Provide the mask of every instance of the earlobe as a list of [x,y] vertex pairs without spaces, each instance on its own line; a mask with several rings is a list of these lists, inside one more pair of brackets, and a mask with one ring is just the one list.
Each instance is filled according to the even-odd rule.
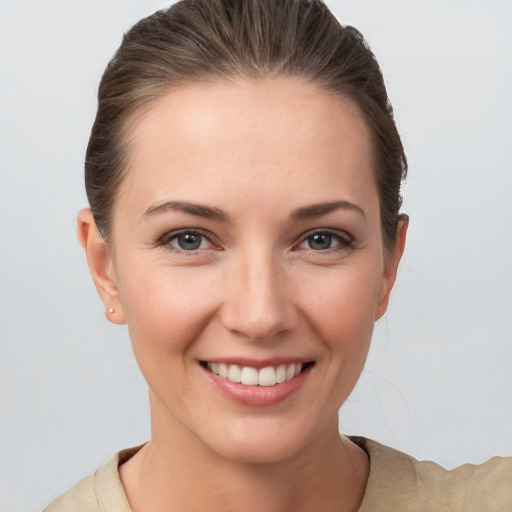
[[106,318],[113,323],[118,324],[125,324],[125,319],[119,296],[118,287],[110,252],[107,244],[98,232],[94,218],[90,209],[85,209],[79,212],[77,219],[77,236],[85,252],[89,269],[97,290],[104,304]]
[[405,247],[407,231],[409,223],[409,219],[407,215],[401,214],[397,227],[397,238],[395,247],[392,253],[387,256],[385,263],[378,303],[375,315],[375,321],[382,317],[386,311],[388,306],[390,294],[395,282],[398,266],[402,257]]

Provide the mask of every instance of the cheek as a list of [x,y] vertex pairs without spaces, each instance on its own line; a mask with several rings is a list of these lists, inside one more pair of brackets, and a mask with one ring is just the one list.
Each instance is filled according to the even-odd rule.
[[328,406],[324,407],[327,421],[333,412],[338,410],[350,395],[360,376],[366,360],[374,327],[374,315],[380,282],[377,270],[378,262],[374,266],[356,267],[339,267],[312,278],[304,279],[301,291],[302,316],[306,319],[308,328],[318,343],[323,346],[324,352],[322,378],[322,387],[328,397]]
[[123,279],[126,273],[120,275],[120,294],[132,341],[136,355],[146,357],[152,353],[156,355],[161,351],[175,352],[183,357],[187,356],[187,349],[200,334],[216,310],[215,298],[219,295],[214,293],[216,276],[209,272],[207,277],[201,275],[205,272],[198,268],[191,269],[185,268],[178,269],[167,266],[139,264],[139,268],[150,267],[151,271],[137,273],[133,265],[125,265],[130,270],[128,279]]
[[358,330],[368,324],[373,324],[374,313],[377,306],[380,287],[380,280],[376,272],[372,269],[367,268],[362,270],[346,268],[348,269],[335,269],[321,280],[309,279],[302,291],[310,296],[309,309],[314,312],[314,316],[322,325],[333,329],[344,326],[348,329]]
[[[361,353],[365,356],[373,330],[375,311],[377,306],[380,287],[379,273],[375,270],[378,266],[368,265],[361,268],[338,268],[330,270],[330,275],[326,275],[321,279],[307,279],[302,289],[303,297],[309,296],[309,300],[303,299],[304,313],[325,344],[329,345],[334,357],[348,357],[354,354]],[[338,354],[337,349],[342,349]]]
[[[134,265],[128,265],[124,268],[129,269],[128,279],[120,279],[120,294],[128,326],[134,353],[141,371],[150,388],[163,404],[168,401],[168,393],[172,390],[173,402],[184,407],[186,398],[201,401],[202,397],[194,395],[194,389],[187,385],[190,370],[195,367],[194,354],[193,350],[216,310],[215,297],[219,295],[212,292],[214,286],[212,273],[207,280],[202,278],[200,269],[174,269],[164,265],[160,267],[152,265],[149,273],[137,273]],[[145,265],[140,265],[140,271]]]

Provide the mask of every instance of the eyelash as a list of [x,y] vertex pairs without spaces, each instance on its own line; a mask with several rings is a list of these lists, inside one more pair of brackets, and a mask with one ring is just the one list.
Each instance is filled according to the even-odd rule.
[[[165,247],[175,252],[183,254],[196,254],[205,249],[209,249],[211,247],[201,247],[206,240],[211,246],[215,246],[210,237],[203,231],[195,229],[181,229],[181,230],[169,232],[160,238],[157,245]],[[171,243],[173,240],[177,240],[181,237],[186,235],[200,237],[201,239],[199,248],[189,250],[176,246]]]
[[[316,229],[301,235],[300,242],[293,247],[293,251],[303,249],[316,254],[323,253],[330,253],[349,248],[353,248],[354,240],[351,236],[344,232],[340,232],[336,230],[320,229]],[[192,255],[197,254],[206,249],[210,249],[212,247],[201,247],[205,241],[211,246],[216,247],[212,241],[210,236],[201,230],[195,229],[181,229],[181,230],[169,232],[162,236],[158,242],[158,246],[163,246],[177,253]],[[188,250],[184,248],[172,244],[171,242],[177,240],[183,236],[187,236],[200,237],[199,247]],[[329,246],[334,241],[338,243],[334,246],[321,249],[311,247],[312,238],[319,235],[323,235],[329,239]],[[300,247],[309,242],[309,247]]]
[[316,249],[310,246],[303,248],[314,253],[328,253],[354,247],[354,239],[346,233],[335,230],[323,229],[318,229],[309,232],[302,235],[299,243],[295,246],[298,250],[303,245],[309,241],[311,243],[312,238],[317,235],[323,235],[329,237],[331,243],[335,240],[338,244],[333,247],[329,247],[325,249]]

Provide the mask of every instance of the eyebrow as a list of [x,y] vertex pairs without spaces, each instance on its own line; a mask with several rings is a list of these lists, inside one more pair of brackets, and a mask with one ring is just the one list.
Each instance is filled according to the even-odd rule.
[[350,202],[342,200],[337,200],[328,202],[315,204],[297,209],[292,212],[291,218],[295,220],[318,217],[332,212],[336,210],[349,210],[354,211],[366,218],[364,210],[359,206]]
[[[148,208],[143,215],[143,219],[170,211],[178,211],[200,217],[213,219],[226,222],[230,219],[228,214],[217,208],[190,202],[182,201],[166,201],[164,202],[155,204]],[[290,217],[295,220],[318,217],[332,212],[336,210],[349,210],[354,211],[366,218],[364,210],[357,205],[343,200],[337,200],[328,202],[315,204],[299,208],[293,211]]]
[[167,201],[153,205],[146,210],[142,217],[147,218],[170,211],[178,211],[205,218],[209,218],[224,221],[229,221],[229,216],[224,212],[217,208],[199,204],[182,201]]

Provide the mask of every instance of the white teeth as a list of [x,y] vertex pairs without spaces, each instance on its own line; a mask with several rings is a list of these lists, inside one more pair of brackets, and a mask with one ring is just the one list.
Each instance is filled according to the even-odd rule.
[[276,378],[276,373],[273,367],[266,367],[259,370],[259,375],[258,384],[261,386],[272,386],[277,383]]
[[285,365],[281,365],[277,368],[276,373],[276,379],[277,383],[282,383],[286,381],[286,369]]
[[241,367],[235,364],[230,365],[223,363],[212,363],[208,362],[206,366],[212,373],[236,383],[253,386],[258,385],[267,387],[286,382],[299,375],[304,365],[300,363],[285,365],[280,365],[276,368],[271,366],[258,370],[252,367]]
[[228,376],[228,367],[226,364],[220,363],[218,368],[219,372],[219,376],[223,378],[227,378]]
[[255,368],[249,367],[243,367],[242,371],[241,372],[241,383],[245,385],[257,385],[258,383],[258,372]]
[[228,377],[227,377],[230,381],[238,383],[241,382],[241,370],[239,366],[235,365],[230,365],[229,368],[228,373]]

